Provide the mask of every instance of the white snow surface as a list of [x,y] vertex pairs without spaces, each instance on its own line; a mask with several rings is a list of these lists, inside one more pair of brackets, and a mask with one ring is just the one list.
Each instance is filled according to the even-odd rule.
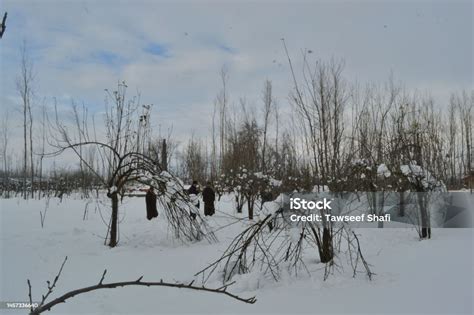
[[[302,271],[296,276],[285,276],[278,282],[271,281],[257,271],[233,277],[237,282],[228,290],[243,297],[257,296],[257,302],[253,305],[245,304],[221,295],[178,289],[156,287],[129,287],[96,291],[77,296],[53,308],[48,314],[231,314],[333,314],[348,313],[371,314],[410,314],[419,313],[438,314],[473,314],[473,229],[434,229],[431,240],[419,241],[415,229],[400,228],[380,229],[357,229],[364,256],[376,274],[370,282],[363,273],[353,279],[351,270],[337,270],[323,282],[324,265],[320,264],[315,249],[307,248],[305,263],[311,274]],[[125,198],[120,207],[120,241],[116,248],[111,249],[104,245],[104,237],[110,213],[107,198],[103,199],[102,210],[98,210],[94,201],[66,198],[61,203],[58,199],[42,200],[1,199],[0,265],[1,273],[0,301],[28,301],[28,288],[26,279],[30,279],[33,289],[33,300],[38,301],[46,291],[46,280],[52,281],[66,255],[68,259],[51,299],[71,290],[97,284],[104,269],[108,269],[104,283],[133,280],[143,275],[143,281],[177,281],[188,282],[195,279],[194,274],[220,256],[231,240],[249,224],[247,219],[236,221],[235,217],[246,217],[246,207],[242,214],[235,214],[232,195],[225,195],[216,205],[216,215],[206,218],[215,231],[220,243],[210,244],[205,241],[186,245],[173,239],[161,210],[158,219],[147,221],[143,197]],[[26,310],[12,310],[0,309],[0,314],[26,314]],[[44,228],[40,225],[40,213],[48,207]],[[278,202],[268,204],[266,213],[277,211]],[[207,286],[218,287],[222,284],[212,280]],[[84,220],[84,211],[87,207],[87,214]]]

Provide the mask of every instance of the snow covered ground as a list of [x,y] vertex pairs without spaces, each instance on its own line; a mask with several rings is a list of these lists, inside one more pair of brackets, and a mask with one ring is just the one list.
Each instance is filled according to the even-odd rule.
[[[50,314],[145,314],[198,313],[293,314],[298,313],[321,314],[356,313],[363,314],[400,313],[473,314],[473,229],[434,229],[431,240],[419,241],[415,229],[399,228],[382,229],[366,228],[357,230],[365,257],[376,274],[370,282],[363,273],[353,279],[351,270],[338,270],[323,282],[323,265],[319,263],[314,249],[308,249],[307,262],[311,273],[301,272],[296,276],[288,276],[276,283],[256,273],[235,276],[236,283],[229,290],[243,297],[257,296],[256,305],[245,304],[221,295],[169,288],[151,287],[130,287],[96,291],[80,295],[54,307]],[[54,278],[65,256],[68,260],[51,298],[71,290],[97,284],[104,269],[108,270],[105,282],[133,280],[143,275],[143,281],[192,281],[194,274],[219,257],[234,236],[250,223],[246,220],[236,221],[231,196],[224,196],[217,206],[216,215],[208,219],[220,242],[216,244],[200,243],[184,244],[173,239],[167,227],[163,213],[151,221],[146,220],[144,199],[139,197],[126,198],[120,208],[120,239],[118,247],[111,249],[104,245],[104,238],[110,211],[105,204],[99,212],[94,201],[69,198],[63,200],[51,199],[47,207],[46,200],[27,200],[13,199],[1,200],[0,264],[1,274],[0,301],[28,301],[27,279],[31,279],[34,300],[39,300],[46,291],[46,281]],[[27,310],[12,310],[0,309],[1,314],[26,314]],[[48,207],[44,227],[40,224],[40,213]],[[217,288],[220,283],[211,281],[206,285]]]

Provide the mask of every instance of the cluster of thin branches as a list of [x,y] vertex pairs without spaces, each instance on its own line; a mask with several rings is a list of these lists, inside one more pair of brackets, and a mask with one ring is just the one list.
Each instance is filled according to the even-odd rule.
[[263,219],[251,225],[236,236],[220,258],[215,261],[202,270],[195,274],[195,276],[201,275],[205,278],[203,282],[206,282],[213,273],[217,270],[221,263],[223,263],[223,282],[226,283],[236,274],[241,274],[249,272],[256,263],[258,259],[266,260],[267,266],[267,270],[276,278],[278,274],[277,269],[279,268],[278,263],[273,256],[271,256],[268,250],[269,244],[266,243],[265,237],[267,236],[263,231],[270,221],[272,216],[268,215]]
[[[281,209],[252,224],[236,236],[220,257],[206,267],[195,274],[195,276],[202,276],[203,283],[207,282],[214,273],[222,273],[222,280],[224,284],[229,282],[235,274],[243,274],[251,272],[256,268],[265,275],[271,276],[276,282],[280,279],[282,271],[286,268],[289,272],[297,275],[301,270],[311,273],[306,262],[308,253],[319,250],[321,245],[317,241],[323,227],[314,222],[300,222],[296,224],[282,219]],[[324,280],[326,280],[333,269],[337,265],[338,253],[342,253],[341,246],[342,240],[347,240],[347,252],[354,276],[360,272],[361,263],[370,281],[374,273],[370,270],[370,266],[364,258],[357,235],[346,225],[337,226],[330,229],[331,243],[331,251],[334,247],[335,255],[331,260],[325,263],[325,271]]]
[[184,188],[181,184],[179,180],[166,171],[158,175],[148,175],[141,179],[146,181],[148,176],[150,185],[156,188],[158,192],[158,200],[165,213],[169,226],[174,233],[176,238],[191,241],[206,239],[209,242],[217,242],[217,238],[212,230],[196,208],[191,202]]

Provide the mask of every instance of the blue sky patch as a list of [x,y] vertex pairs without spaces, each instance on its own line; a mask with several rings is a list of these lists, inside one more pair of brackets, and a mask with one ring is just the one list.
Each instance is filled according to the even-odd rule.
[[157,43],[149,43],[144,49],[144,51],[148,53],[156,56],[165,57],[170,57],[168,48],[165,45]]
[[233,54],[237,53],[237,50],[234,48],[224,44],[218,44],[217,47],[221,50],[227,53]]
[[123,62],[123,58],[122,58],[118,55],[112,52],[108,51],[97,51],[92,54],[92,59],[97,62],[108,65],[115,65],[119,64]]

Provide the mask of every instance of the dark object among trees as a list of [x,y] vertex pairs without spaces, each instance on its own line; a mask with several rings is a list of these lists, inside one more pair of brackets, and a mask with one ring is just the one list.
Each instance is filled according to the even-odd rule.
[[146,195],[146,203],[147,219],[150,220],[153,218],[158,217],[157,206],[156,207],[157,198],[155,192],[154,194],[153,186],[152,188],[151,186]]
[[199,193],[199,189],[197,187],[197,183],[195,180],[188,190],[188,194],[191,195],[198,195]]
[[204,212],[206,216],[208,215],[212,216],[215,212],[214,202],[215,200],[215,193],[213,189],[208,185],[204,188],[204,189],[202,193],[204,204]]

